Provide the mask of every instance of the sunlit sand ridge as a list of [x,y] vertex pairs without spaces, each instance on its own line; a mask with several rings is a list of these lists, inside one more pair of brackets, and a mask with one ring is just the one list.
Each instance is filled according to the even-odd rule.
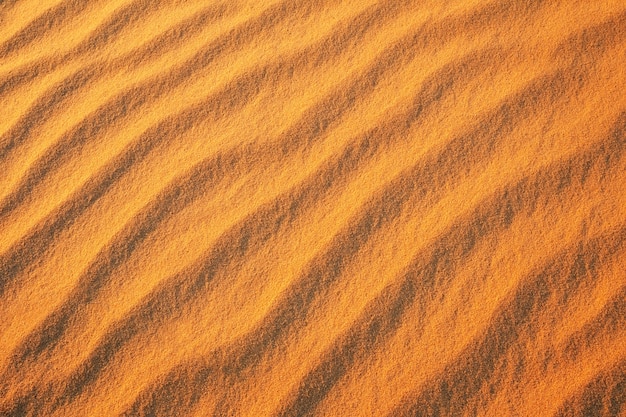
[[626,5],[625,1],[247,0],[0,0],[0,416],[626,416]]

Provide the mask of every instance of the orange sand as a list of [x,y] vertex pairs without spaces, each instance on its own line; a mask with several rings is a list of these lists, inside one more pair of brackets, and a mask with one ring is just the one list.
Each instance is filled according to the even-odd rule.
[[0,416],[626,416],[626,3],[622,0],[583,1],[289,0],[0,0]]

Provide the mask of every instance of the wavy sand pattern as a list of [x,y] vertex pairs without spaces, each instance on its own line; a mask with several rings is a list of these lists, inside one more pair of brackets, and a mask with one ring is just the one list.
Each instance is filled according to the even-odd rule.
[[3,0],[0,7],[0,416],[626,416],[626,4],[622,1],[424,0]]

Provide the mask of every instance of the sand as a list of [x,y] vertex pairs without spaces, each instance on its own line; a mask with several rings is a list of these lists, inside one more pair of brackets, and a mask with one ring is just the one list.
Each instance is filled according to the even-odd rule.
[[381,0],[3,0],[0,9],[0,416],[626,416],[626,3],[622,0],[491,1]]

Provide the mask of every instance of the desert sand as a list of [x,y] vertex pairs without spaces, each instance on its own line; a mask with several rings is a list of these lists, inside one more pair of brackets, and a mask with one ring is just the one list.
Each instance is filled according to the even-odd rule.
[[420,0],[3,0],[0,7],[0,416],[626,416],[626,3],[622,0]]

